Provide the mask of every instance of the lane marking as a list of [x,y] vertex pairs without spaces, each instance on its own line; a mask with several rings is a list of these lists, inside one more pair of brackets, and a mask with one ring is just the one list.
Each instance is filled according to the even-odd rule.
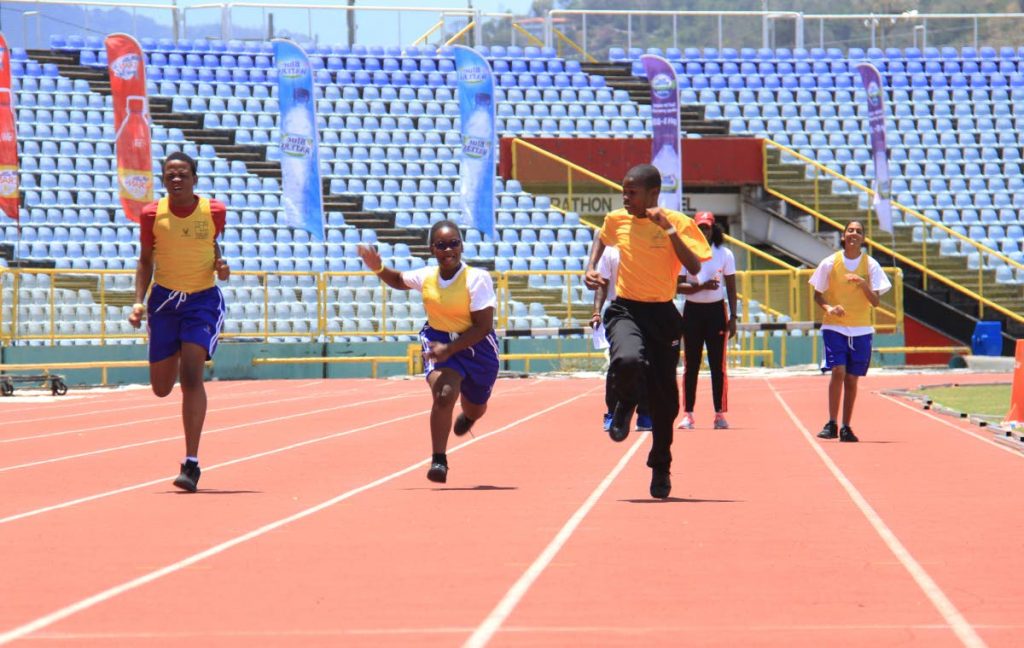
[[567,542],[578,527],[618,476],[649,435],[645,432],[640,435],[615,466],[606,476],[527,569],[472,634],[463,645],[466,648],[479,648],[484,646],[490,641],[532,586]]
[[887,525],[859,491],[818,443],[769,381],[772,392],[791,420],[831,473],[890,550],[930,601],[963,644],[970,648],[980,648],[987,646],[971,625]]
[[946,417],[914,407],[898,398],[880,392],[878,395],[904,408],[912,411],[976,439],[992,446],[1002,451],[1023,459],[1024,457],[1020,450],[1005,446],[990,438],[986,438],[985,436],[970,429],[962,427],[946,419]]
[[[270,418],[244,422],[239,424],[204,430],[202,434],[207,435],[241,428],[245,428],[288,420],[311,415],[352,408],[361,405],[376,403],[413,397],[412,393],[398,395],[346,404],[333,407],[307,411]],[[8,466],[0,467],[0,474],[20,469],[61,462],[74,459],[99,455],[122,450],[129,449],[171,441],[179,441],[184,437],[180,433],[173,436],[147,440],[139,442],[57,457]],[[179,413],[176,418],[181,418]]]
[[[149,408],[175,408],[175,412],[169,415],[128,421],[121,421],[117,423],[31,435],[19,437],[0,439],[0,444],[20,442],[115,428],[181,418],[181,399],[170,401],[161,401],[142,406],[126,407],[116,407],[119,413],[130,409]],[[262,400],[224,407],[209,408],[206,415],[216,413],[267,405],[312,399],[322,400],[324,395],[318,394],[296,396],[269,401]],[[51,421],[60,418],[66,418],[70,417],[78,419],[89,415],[84,413],[78,413],[41,420]],[[257,396],[263,393],[275,393],[270,391],[267,392],[255,392],[246,396]],[[346,394],[357,390],[347,390],[330,396]]]
[[[173,563],[83,599],[0,634],[0,645],[4,645],[126,593],[212,557],[292,523],[301,520],[376,487],[387,483],[429,464],[432,459],[426,458],[411,465],[338,495],[323,502],[240,535]],[[594,390],[588,391],[565,400],[491,431],[472,438],[448,450],[449,454],[455,452],[548,413],[590,395]],[[631,451],[635,451],[636,443]]]

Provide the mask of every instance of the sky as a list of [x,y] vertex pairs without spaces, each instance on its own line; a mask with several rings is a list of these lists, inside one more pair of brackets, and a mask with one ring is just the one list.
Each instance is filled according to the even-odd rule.
[[[435,12],[411,11],[401,13],[384,11],[378,12],[362,11],[357,13],[358,27],[357,42],[364,44],[408,44],[427,31],[438,21],[440,14]],[[287,29],[307,34],[311,26],[319,41],[332,43],[344,41],[344,13],[337,11],[320,11],[308,12],[297,6],[293,9],[273,8],[276,30]],[[471,1],[474,8],[486,13],[511,13],[517,15],[525,15],[532,4],[531,0],[357,0],[356,6],[436,8],[465,9]],[[260,25],[264,19],[262,10],[248,9],[233,9],[233,20],[235,24]],[[208,21],[217,20],[216,10],[192,10],[190,15]],[[210,0],[178,0],[179,6],[210,4]],[[279,4],[293,5],[319,4],[285,0]],[[345,0],[335,0],[335,4],[345,4]]]

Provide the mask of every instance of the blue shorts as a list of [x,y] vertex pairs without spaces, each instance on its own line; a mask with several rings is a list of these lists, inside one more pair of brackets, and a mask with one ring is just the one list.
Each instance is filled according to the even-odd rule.
[[153,284],[148,304],[149,361],[153,363],[166,359],[179,352],[183,342],[193,343],[207,349],[207,361],[214,355],[223,324],[225,309],[223,295],[217,286],[194,293],[185,293],[170,290],[157,284]]
[[[436,369],[448,368],[458,372],[462,378],[460,393],[469,401],[479,405],[485,404],[489,399],[499,371],[498,342],[493,329],[485,338],[471,347],[458,352],[443,362],[425,360],[424,372],[428,375]],[[425,324],[419,335],[425,353],[429,348],[429,342],[439,342],[447,344],[458,338],[456,334],[436,330]]]
[[826,329],[821,332],[824,344],[825,369],[830,370],[834,367],[845,366],[848,374],[858,376],[863,376],[867,374],[872,352],[872,334],[868,334],[850,337],[835,331]]

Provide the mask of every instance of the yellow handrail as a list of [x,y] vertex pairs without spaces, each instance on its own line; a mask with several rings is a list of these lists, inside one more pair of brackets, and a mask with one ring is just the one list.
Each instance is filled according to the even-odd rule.
[[544,47],[544,42],[524,28],[518,23],[512,23],[512,28],[516,30],[526,36],[529,41],[540,47]]
[[436,31],[444,26],[445,22],[443,19],[435,24],[422,35],[420,37],[413,41],[412,45],[417,46],[421,44],[426,42],[429,37]]
[[560,41],[564,42],[582,56],[589,60],[587,61],[593,63],[599,62],[592,56],[583,49],[571,39],[559,30],[553,28],[554,35],[557,36]]
[[[770,187],[767,172],[767,161],[766,148],[771,146],[787,153],[808,164],[873,196],[875,191],[847,177],[842,175],[786,146],[765,138],[762,143],[765,150],[763,168],[764,174],[763,178],[764,188],[766,192],[788,203],[805,211],[819,220],[840,231],[844,229],[843,225],[819,212],[815,207],[811,207]],[[1015,321],[1024,323],[1024,316],[1010,310],[931,269],[880,243],[870,236],[864,240],[871,247],[877,249],[907,265],[979,302],[979,303],[1000,313]],[[913,215],[923,222],[936,225],[961,240],[969,242],[982,253],[991,254],[1024,271],[1024,266],[999,252],[986,247],[927,217],[894,201],[893,206],[905,213]],[[980,263],[978,272],[984,265]]]
[[460,30],[447,41],[445,43],[446,46],[449,46],[453,44],[461,38],[472,29],[475,25],[475,21],[470,21],[465,27]]

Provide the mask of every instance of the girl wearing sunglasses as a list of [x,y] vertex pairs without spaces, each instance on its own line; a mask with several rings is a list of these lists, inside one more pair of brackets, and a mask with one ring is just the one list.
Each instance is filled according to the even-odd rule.
[[[451,221],[439,221],[430,230],[429,243],[437,264],[404,272],[385,267],[377,251],[371,247],[360,245],[357,251],[368,268],[377,274],[383,283],[396,290],[416,290],[422,292],[427,321],[420,332],[426,376],[433,398],[430,421],[433,456],[427,476],[433,482],[446,483],[448,469],[446,450],[450,429],[458,436],[465,435],[486,411],[499,368],[497,337],[492,329],[496,298],[492,279],[487,271],[467,266],[461,261],[462,241],[459,227]],[[461,412],[452,424],[453,412],[457,397],[461,403]]]

